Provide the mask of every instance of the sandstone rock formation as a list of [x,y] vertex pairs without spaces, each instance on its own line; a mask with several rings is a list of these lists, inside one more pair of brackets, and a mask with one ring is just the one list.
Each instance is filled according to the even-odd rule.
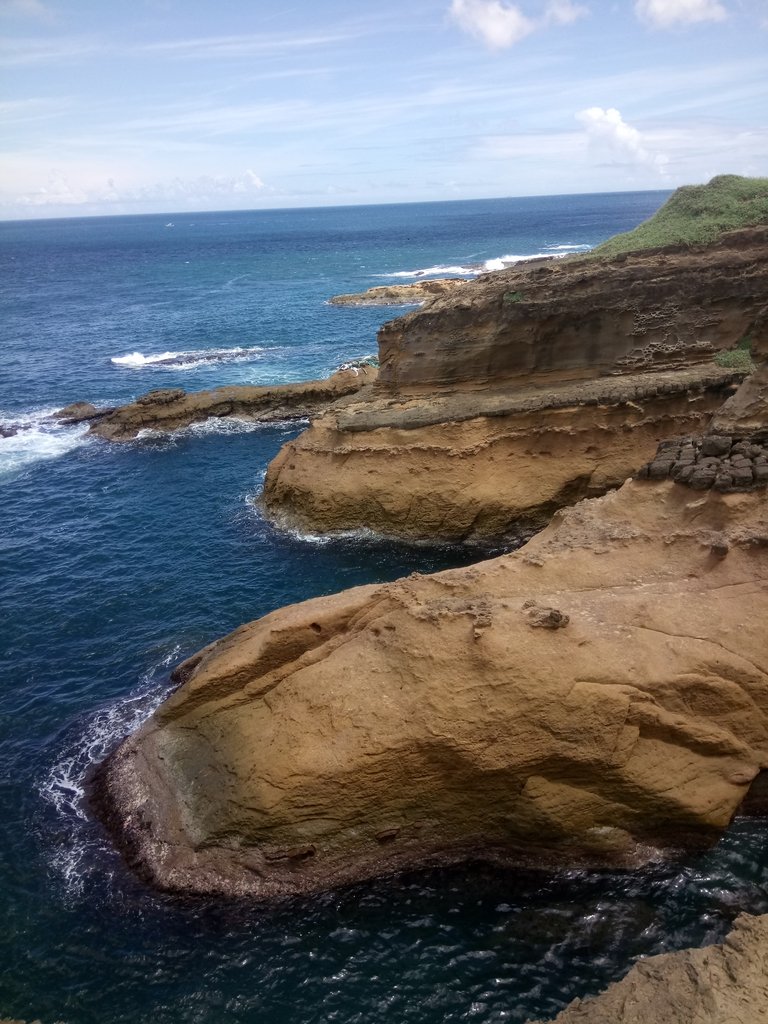
[[280,453],[268,469],[263,498],[268,514],[298,528],[329,532],[361,528],[407,537],[486,541],[540,527],[557,507],[618,485],[651,458],[660,439],[700,433],[741,374],[713,366],[712,354],[748,336],[764,334],[768,288],[768,227],[734,231],[712,245],[670,247],[603,260],[576,258],[517,267],[487,275],[382,328],[379,336],[380,374],[375,386],[320,418]]
[[768,1024],[768,915],[757,917],[741,914],[722,944],[651,957],[639,961],[624,979],[612,985],[599,996],[573,1002],[548,1024],[695,1024]]
[[399,305],[429,302],[438,297],[456,292],[467,283],[465,279],[459,278],[421,280],[407,284],[394,284],[372,287],[361,293],[342,294],[333,297],[328,301],[333,305],[359,306],[372,305]]
[[310,891],[410,866],[479,858],[501,863],[637,865],[675,850],[705,847],[726,828],[758,772],[768,767],[768,506],[764,490],[744,493],[697,492],[669,481],[636,483],[563,512],[525,548],[472,567],[360,588],[276,611],[206,648],[175,671],[180,687],[100,769],[94,800],[135,869],[161,888],[184,892],[215,892],[269,898]]
[[[114,441],[132,440],[142,430],[172,431],[209,418],[233,417],[263,421],[304,418],[318,413],[345,396],[353,394],[376,379],[377,369],[368,365],[361,365],[338,371],[326,379],[299,383],[268,386],[232,385],[190,394],[181,389],[164,389],[149,392],[127,405],[102,413],[80,417],[94,420],[89,433]],[[59,412],[66,421],[73,422],[71,411],[73,406]]]

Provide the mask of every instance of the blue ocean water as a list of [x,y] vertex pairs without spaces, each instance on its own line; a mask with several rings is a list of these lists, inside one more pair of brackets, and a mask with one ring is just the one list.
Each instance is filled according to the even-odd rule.
[[741,820],[713,852],[693,862],[630,874],[493,872],[478,866],[388,879],[268,910],[208,901],[184,902],[157,895],[133,879],[88,811],[83,791],[88,770],[163,699],[172,665],[225,631],[281,605],[349,586],[473,561],[479,553],[460,549],[400,546],[363,537],[326,541],[276,532],[252,505],[268,462],[301,425],[204,424],[169,438],[147,437],[122,446],[85,438],[83,428],[59,428],[46,414],[75,399],[111,404],[163,385],[198,389],[227,383],[292,381],[325,374],[345,360],[374,352],[376,328],[397,310],[329,307],[329,296],[422,273],[472,273],[527,254],[576,252],[649,217],[667,196],[660,192],[330,209],[101,218],[0,224],[0,266],[4,332],[0,365],[0,424],[18,432],[0,440],[0,840],[0,1015],[84,1024],[144,1021],[253,1024],[511,1022],[552,1015],[575,995],[601,988],[639,955],[719,939],[739,909],[765,910],[766,824]]

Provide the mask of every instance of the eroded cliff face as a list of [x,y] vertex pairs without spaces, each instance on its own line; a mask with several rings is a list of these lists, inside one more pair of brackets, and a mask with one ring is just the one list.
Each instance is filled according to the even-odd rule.
[[764,629],[768,607],[768,507],[764,492],[702,494],[674,483],[629,482],[620,490],[558,514],[551,526],[520,551],[464,569],[353,590],[277,611],[212,645],[178,669],[179,690],[101,768],[96,786],[96,803],[134,866],[156,885],[174,891],[243,894],[266,899],[319,889],[411,866],[476,858],[503,863],[636,865],[675,849],[707,846],[727,826],[758,772],[768,767],[768,651]]
[[710,361],[714,352],[749,336],[757,347],[767,343],[768,228],[756,228],[727,234],[716,245],[655,250],[608,260],[582,259],[536,263],[489,275],[382,328],[379,338],[381,368],[377,382],[315,421],[297,440],[287,445],[268,468],[263,497],[265,509],[276,519],[299,529],[328,532],[363,528],[409,538],[488,541],[540,528],[555,508],[618,485],[651,458],[661,438],[700,433],[743,374],[718,368]]
[[586,257],[535,262],[481,277],[453,296],[435,301],[425,309],[386,324],[379,333],[380,363],[379,390],[396,392],[464,386],[494,386],[503,381],[516,382],[541,377],[541,384],[621,373],[678,368],[703,359],[751,334],[765,307],[768,288],[768,226],[727,233],[712,245],[655,249],[602,260]]

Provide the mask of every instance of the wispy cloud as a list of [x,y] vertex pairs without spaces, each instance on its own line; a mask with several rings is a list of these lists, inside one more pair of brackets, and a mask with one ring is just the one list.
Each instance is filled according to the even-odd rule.
[[215,59],[260,56],[321,47],[341,42],[346,42],[363,34],[362,30],[349,29],[344,31],[303,35],[253,34],[218,36],[166,41],[146,44],[137,50],[142,53],[182,59]]
[[46,23],[54,22],[56,18],[55,12],[41,0],[0,0],[0,15],[11,15],[19,17],[29,18]]
[[652,153],[647,147],[639,130],[625,122],[619,110],[612,108],[591,107],[577,113],[576,118],[584,127],[591,146],[596,150],[601,158],[607,158],[616,162],[642,165],[663,172],[667,159],[664,155]]
[[48,39],[17,38],[0,42],[0,66],[16,66],[46,64],[67,62],[100,52],[107,53],[109,48],[103,41],[93,37],[61,37]]
[[491,49],[498,50],[510,47],[537,30],[552,25],[568,25],[588,13],[586,8],[569,0],[550,0],[538,16],[532,17],[524,13],[519,5],[498,0],[452,0],[449,12],[450,16],[464,31],[478,39]]
[[635,10],[639,18],[655,28],[667,29],[677,26],[705,22],[715,22],[724,20],[728,15],[726,8],[716,0],[636,0]]

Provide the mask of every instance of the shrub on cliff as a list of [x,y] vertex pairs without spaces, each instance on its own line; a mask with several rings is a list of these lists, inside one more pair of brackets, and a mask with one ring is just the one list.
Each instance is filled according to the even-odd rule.
[[768,178],[747,178],[735,175],[721,175],[714,178],[706,185],[686,186],[677,189],[656,214],[632,231],[617,235],[594,249],[590,255],[613,256],[621,253],[679,243],[704,243],[712,241],[723,232],[749,226],[768,223]]

